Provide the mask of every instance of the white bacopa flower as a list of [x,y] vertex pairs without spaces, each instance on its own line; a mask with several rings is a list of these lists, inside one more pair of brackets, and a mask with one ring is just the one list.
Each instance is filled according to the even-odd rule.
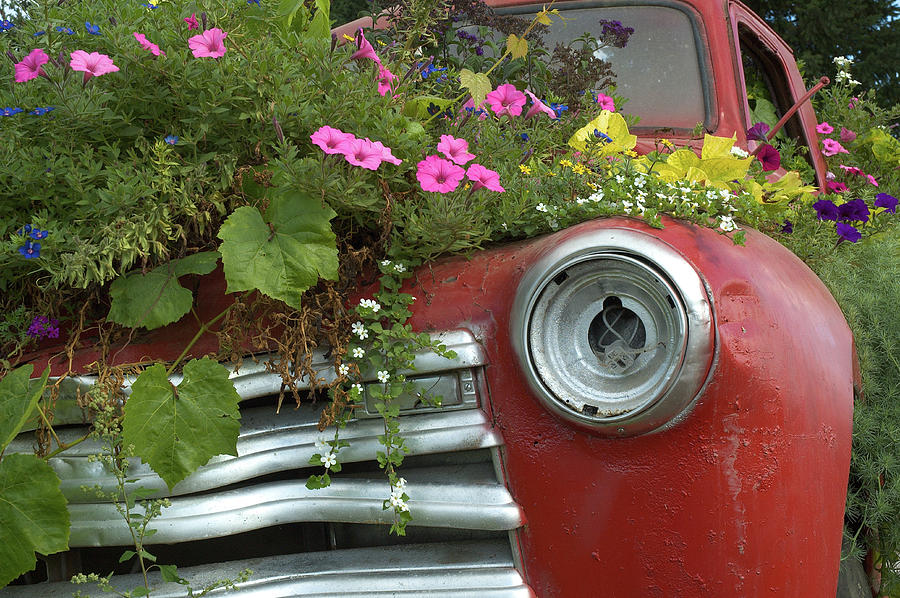
[[385,259],[380,262],[383,267],[387,267],[391,265],[391,260]]
[[621,175],[616,175],[615,179],[617,183],[621,184],[625,181],[625,177]]
[[393,267],[396,272],[401,273],[405,272],[407,268],[404,264],[400,263],[396,263]]
[[355,347],[352,352],[352,356],[357,359],[358,359],[362,358],[365,354],[365,350],[359,347]]
[[605,195],[603,190],[601,189],[591,195],[588,199],[589,199],[594,202],[597,203],[604,199]]
[[833,63],[837,66],[843,69],[853,64],[853,60],[845,56],[837,56],[833,58]]
[[630,211],[633,206],[634,206],[633,202],[627,200],[623,200],[622,203],[623,207],[626,211]]
[[737,229],[738,227],[734,222],[733,217],[729,216],[721,216],[719,219],[719,228],[725,232],[729,232]]
[[402,498],[397,496],[392,493],[389,499],[391,506],[397,510],[402,511],[409,511],[409,508],[406,502]]
[[357,335],[360,340],[365,340],[368,336],[368,332],[362,322],[355,322],[351,327],[353,333]]
[[546,213],[547,212],[547,208],[544,203],[539,203],[535,208],[537,211]]
[[588,201],[589,201],[589,198],[586,198],[580,197],[576,199],[576,203],[580,205],[582,205]]
[[370,308],[374,311],[373,312],[377,313],[381,308],[380,304],[373,300],[369,299],[360,299],[360,306]]
[[381,370],[377,372],[377,377],[379,381],[383,383],[387,383],[390,377],[390,375],[387,371],[383,370]]
[[334,452],[330,452],[321,456],[320,460],[325,467],[329,468],[336,464],[337,461]]
[[355,390],[357,393],[361,395],[364,391],[362,384],[358,383],[354,383],[351,388],[351,390]]
[[349,366],[346,364],[340,364],[338,368],[338,374],[342,376],[346,376],[349,372]]
[[407,486],[407,482],[404,477],[400,477],[395,485],[395,486],[398,490],[405,491]]
[[328,442],[322,438],[317,438],[315,442],[315,448],[318,453],[323,453],[330,448]]
[[741,148],[737,146],[733,146],[730,151],[731,154],[736,157],[741,159],[749,157],[749,153],[745,151]]
[[555,230],[559,227],[559,222],[555,219],[550,219],[549,224],[550,227]]
[[645,184],[643,178],[635,178],[633,182],[633,185],[638,188],[643,188],[644,184]]

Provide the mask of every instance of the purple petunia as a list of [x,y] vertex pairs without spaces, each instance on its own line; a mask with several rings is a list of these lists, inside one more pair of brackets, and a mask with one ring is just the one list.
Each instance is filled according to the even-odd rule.
[[836,231],[841,240],[845,240],[854,243],[858,242],[861,238],[861,233],[854,227],[848,224],[839,221],[836,225]]
[[826,220],[835,221],[838,217],[838,207],[830,200],[824,199],[816,202],[812,206],[815,210],[817,214],[817,218],[820,220]]
[[766,136],[770,128],[765,122],[757,122],[746,132],[748,140],[767,141],[767,137]]
[[865,201],[861,199],[854,199],[837,207],[838,215],[838,220],[845,221],[850,221],[867,222],[869,219],[869,209]]
[[875,196],[874,206],[886,209],[884,210],[890,213],[895,213],[898,203],[898,199],[895,197],[886,193],[880,193]]

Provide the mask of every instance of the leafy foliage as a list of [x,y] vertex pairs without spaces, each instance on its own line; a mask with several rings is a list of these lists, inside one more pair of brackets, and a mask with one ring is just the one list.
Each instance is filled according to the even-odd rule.
[[13,454],[4,457],[0,463],[0,536],[3,540],[0,544],[0,587],[5,585],[22,573],[31,570],[36,562],[34,553],[51,554],[68,549],[69,527],[69,514],[66,508],[66,501],[59,488],[60,481],[53,469],[38,457],[33,455]]
[[108,318],[116,323],[134,328],[141,327],[151,330],[177,321],[189,311],[193,303],[193,294],[178,283],[178,278],[187,274],[207,274],[214,269],[219,257],[218,252],[200,252],[181,259],[168,261],[147,273],[134,272],[116,279],[110,286],[111,306]]
[[30,363],[11,372],[0,380],[0,454],[24,426],[27,420],[33,413],[41,396],[49,374],[49,367],[45,370],[41,378],[36,380],[29,379],[34,368]]
[[134,446],[136,454],[156,471],[170,488],[217,454],[235,455],[240,416],[237,406],[240,398],[230,380],[227,369],[213,360],[204,358],[190,361],[184,366],[184,380],[176,388],[169,380],[164,366],[157,364],[145,369],[135,382],[124,410],[123,441]]

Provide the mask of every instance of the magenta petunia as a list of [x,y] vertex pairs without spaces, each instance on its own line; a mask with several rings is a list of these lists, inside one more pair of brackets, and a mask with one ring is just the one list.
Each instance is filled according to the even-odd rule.
[[366,138],[366,141],[370,141],[373,148],[381,152],[381,161],[388,162],[397,165],[401,164],[402,160],[396,157],[392,153],[391,148],[384,146],[382,142],[378,141],[371,142],[368,138]]
[[381,65],[381,61],[375,52],[373,47],[369,41],[365,37],[363,33],[363,29],[359,28],[356,33],[356,37],[357,51],[351,55],[351,59],[368,59],[373,60],[376,64]]
[[49,61],[49,58],[43,49],[38,48],[33,50],[19,62],[15,64],[15,82],[24,82],[35,78],[39,76],[47,76],[41,67]]
[[137,41],[138,41],[142,48],[150,52],[155,56],[166,56],[165,52],[160,50],[159,46],[149,41],[144,34],[136,32],[132,33]]
[[109,73],[119,71],[119,67],[116,66],[108,55],[102,54],[95,52],[88,53],[82,50],[77,50],[70,53],[70,68],[75,71],[83,71],[84,75],[83,82],[87,82],[92,76],[100,76]]
[[827,122],[821,122],[816,127],[816,131],[821,134],[829,134],[834,131],[833,127]]
[[205,57],[219,58],[227,52],[227,48],[224,45],[224,40],[228,34],[217,28],[212,28],[192,37],[188,39],[188,44],[194,56],[198,58]]
[[847,191],[848,187],[844,183],[835,181],[827,181],[826,185],[832,193],[842,193]]
[[857,134],[853,131],[844,127],[841,127],[840,136],[840,141],[844,143],[850,143],[857,138]]
[[512,84],[502,84],[486,95],[486,101],[498,116],[506,115],[511,117],[520,115],[526,102],[526,96]]
[[344,132],[340,130],[326,125],[321,127],[310,136],[311,141],[323,150],[327,154],[343,154],[347,146],[351,140],[355,139],[354,135]]
[[377,78],[378,85],[377,89],[379,94],[383,97],[387,92],[391,90],[393,83],[399,78],[388,70],[389,69],[380,64],[379,65],[378,80]]
[[760,162],[764,171],[770,171],[777,170],[780,166],[781,160],[780,153],[773,147],[771,145],[765,144],[759,150],[756,157]]
[[839,142],[831,139],[823,139],[823,145],[824,149],[822,151],[823,154],[828,157],[833,156],[839,153],[850,153]]
[[446,193],[456,189],[465,174],[465,170],[449,161],[432,154],[418,163],[416,177],[424,191]]
[[347,162],[353,165],[372,170],[377,170],[382,161],[382,149],[379,149],[370,139],[364,139],[354,138],[348,142],[344,149],[343,154]]
[[188,24],[188,30],[199,29],[199,24],[194,13],[189,17],[185,17],[183,20]]
[[840,164],[839,167],[844,170],[850,174],[858,176],[865,176],[865,173],[860,168],[852,166],[847,166],[843,164]]
[[553,109],[547,106],[529,90],[527,88],[525,92],[531,100],[532,104],[525,116],[526,119],[530,118],[540,113],[547,114],[552,119],[557,119],[557,114]]
[[464,139],[454,137],[450,135],[441,135],[440,140],[437,146],[437,150],[454,163],[458,165],[463,165],[475,158],[475,155],[468,152],[468,142]]
[[497,192],[502,192],[506,190],[499,184],[499,174],[495,171],[488,169],[480,164],[474,163],[467,168],[466,173],[467,178],[474,183],[473,190],[476,190],[482,187]]
[[603,110],[608,110],[615,113],[615,103],[612,97],[602,93],[598,93],[597,98],[597,102]]

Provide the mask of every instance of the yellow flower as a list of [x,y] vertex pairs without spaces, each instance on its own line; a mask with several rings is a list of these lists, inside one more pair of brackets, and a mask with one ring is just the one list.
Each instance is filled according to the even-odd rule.
[[573,164],[570,160],[566,159],[562,159],[559,164],[564,167],[568,167],[572,168]]
[[589,172],[587,168],[586,168],[580,163],[578,163],[574,165],[573,170],[576,174],[585,174]]
[[549,171],[546,173],[550,176],[557,176],[557,173],[554,171]]
[[669,140],[664,138],[660,139],[660,143],[664,146],[671,149],[674,148],[674,144]]
[[343,38],[348,41],[351,42],[355,41],[355,38],[346,34],[343,34]]
[[519,165],[519,168],[522,173],[526,175],[530,175],[533,173],[532,172],[531,168],[525,165]]

